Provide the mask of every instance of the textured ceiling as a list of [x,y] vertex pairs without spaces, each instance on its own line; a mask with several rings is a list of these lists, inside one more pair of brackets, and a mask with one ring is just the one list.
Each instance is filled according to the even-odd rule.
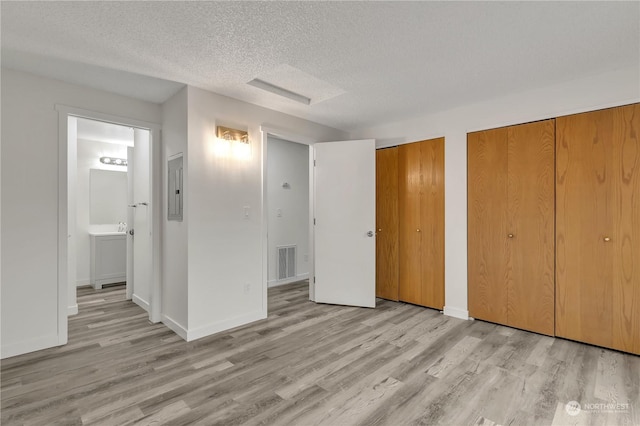
[[[162,103],[184,83],[346,130],[440,110],[623,67],[640,66],[640,2],[114,2],[1,2],[1,40],[3,65]],[[313,80],[322,100],[305,105],[245,84],[263,75],[277,77],[279,86],[300,93],[306,77]],[[300,71],[287,74],[277,74],[282,69]]]

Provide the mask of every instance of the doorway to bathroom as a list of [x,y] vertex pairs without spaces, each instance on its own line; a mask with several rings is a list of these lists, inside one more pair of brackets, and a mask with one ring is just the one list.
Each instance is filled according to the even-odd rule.
[[71,141],[70,148],[75,144],[76,156],[76,170],[75,189],[71,180],[68,194],[75,194],[75,208],[71,204],[69,217],[72,223],[75,212],[75,225],[69,224],[75,249],[75,271],[70,261],[69,282],[73,282],[74,271],[76,286],[90,286],[97,290],[117,284],[126,285],[126,298],[131,299],[145,310],[149,310],[150,289],[148,275],[150,259],[149,244],[149,155],[149,131],[85,118],[69,117],[69,128],[76,133],[76,142]]
[[[86,286],[83,290],[99,292],[108,287],[132,301],[147,311],[151,322],[159,322],[161,302],[159,267],[160,181],[160,163],[153,160],[159,153],[159,125],[63,107],[61,111],[60,127],[66,143],[61,142],[60,168],[62,177],[60,187],[59,290],[60,304],[64,304],[65,327],[67,316],[78,312],[77,287]],[[66,326],[61,335],[67,336]]]

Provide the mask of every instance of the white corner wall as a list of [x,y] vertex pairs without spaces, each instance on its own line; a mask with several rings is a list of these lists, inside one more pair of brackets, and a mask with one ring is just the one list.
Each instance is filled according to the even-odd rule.
[[[67,251],[68,255],[67,262],[67,278],[69,289],[67,296],[68,304],[67,312],[69,316],[74,315],[78,313],[77,297],[76,291],[72,291],[73,285],[77,280],[76,259],[78,250],[75,232],[69,231],[70,236],[67,241],[68,242]],[[77,168],[69,167],[67,175],[67,230],[74,230],[77,220],[77,213],[75,207],[77,203],[77,190],[76,186],[77,180]],[[67,117],[67,164],[75,164],[77,157],[77,117]]]
[[[122,96],[3,68],[1,76],[1,135],[2,141],[1,186],[1,336],[0,356],[4,358],[65,343],[67,337],[58,334],[58,221],[58,113],[55,105],[63,105],[150,122],[161,122],[161,106]],[[71,283],[70,291],[75,291],[75,283]]]
[[[309,146],[301,144],[268,137],[267,146],[267,192],[266,196],[268,208],[267,214],[268,222],[268,284],[272,286],[309,278]],[[284,280],[278,281],[277,277],[278,259],[277,246],[297,245],[296,277]],[[289,185],[283,188],[285,182]]]
[[76,230],[75,234],[76,252],[76,286],[89,285],[90,277],[90,239],[89,235],[90,225],[90,169],[113,170],[126,173],[126,168],[104,164],[99,161],[100,157],[105,156],[127,158],[127,146],[118,144],[79,139],[77,143],[76,215]]
[[[263,300],[266,294],[262,287],[263,278],[262,255],[263,215],[261,204],[263,195],[262,180],[262,144],[261,125],[284,129],[290,133],[320,141],[345,139],[345,132],[192,87],[188,87],[188,176],[186,180],[189,188],[188,209],[188,341],[266,317],[266,305]],[[251,154],[248,160],[215,155],[215,134],[217,125],[248,130],[251,143]],[[248,208],[249,216],[245,217],[245,207]]]
[[445,314],[468,319],[467,300],[467,184],[466,180],[467,166],[466,135],[469,132],[528,122],[631,103],[640,101],[640,65],[579,79],[548,87],[519,93],[430,115],[418,116],[376,126],[357,130],[351,133],[351,138],[376,138],[378,147],[390,146],[438,137],[445,136]]
[[[187,149],[187,88],[185,87],[162,105],[163,126],[162,143],[162,212],[161,216],[162,226],[162,291],[163,295],[162,322],[186,340],[187,338],[188,321],[187,310],[188,280],[187,262],[188,256],[187,234],[188,224],[188,203],[189,195],[187,178],[188,174]],[[183,174],[185,178],[183,184],[183,221],[167,221],[168,203],[167,195],[168,187],[168,175],[167,162],[169,158],[179,153],[183,153]]]

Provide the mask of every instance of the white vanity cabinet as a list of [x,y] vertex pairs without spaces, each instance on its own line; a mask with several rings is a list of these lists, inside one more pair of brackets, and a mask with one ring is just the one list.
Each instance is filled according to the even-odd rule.
[[101,289],[104,284],[117,283],[126,281],[126,234],[123,232],[103,232],[101,233],[90,233],[91,249],[90,283],[96,289]]

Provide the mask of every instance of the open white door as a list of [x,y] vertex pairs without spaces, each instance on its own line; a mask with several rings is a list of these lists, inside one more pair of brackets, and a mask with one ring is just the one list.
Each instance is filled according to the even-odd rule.
[[150,135],[148,130],[134,129],[133,180],[133,195],[134,199],[133,218],[133,289],[132,300],[149,312],[150,308],[152,267],[151,227],[150,176]]
[[314,145],[315,163],[314,171],[315,217],[315,302],[367,307],[375,307],[375,184],[376,180],[375,167],[375,140],[357,140],[336,142],[318,143]]
[[127,172],[127,224],[126,249],[127,256],[126,263],[126,299],[131,301],[133,293],[134,282],[133,269],[134,271],[133,235],[135,212],[134,183],[134,175],[133,171],[134,167],[134,147],[127,147],[127,157],[128,161]]

